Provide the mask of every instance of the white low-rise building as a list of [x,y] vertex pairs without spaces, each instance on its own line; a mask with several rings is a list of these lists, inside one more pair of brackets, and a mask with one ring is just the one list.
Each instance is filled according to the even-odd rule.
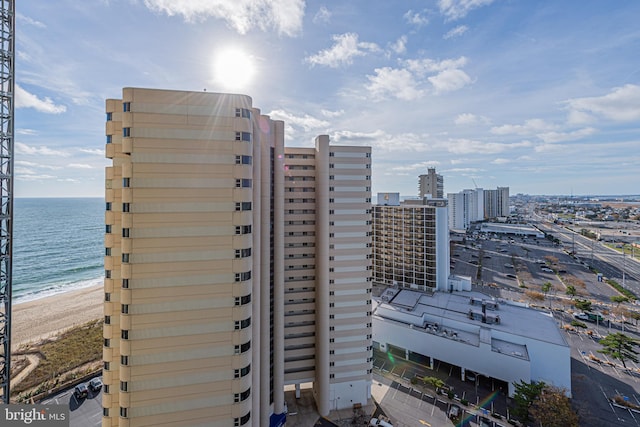
[[511,397],[514,392],[514,381],[541,381],[566,389],[570,397],[571,391],[570,348],[551,314],[529,308],[519,304],[503,300],[497,300],[478,292],[436,292],[431,295],[407,289],[388,288],[373,304],[373,344],[382,351],[405,351],[407,360],[414,353],[433,365],[435,359],[461,367],[462,378],[467,370],[508,383],[508,392]]

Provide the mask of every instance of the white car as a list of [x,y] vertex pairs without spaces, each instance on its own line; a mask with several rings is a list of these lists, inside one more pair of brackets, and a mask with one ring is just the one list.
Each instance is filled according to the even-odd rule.
[[575,313],[574,316],[574,318],[581,320],[589,320],[589,317],[584,313]]

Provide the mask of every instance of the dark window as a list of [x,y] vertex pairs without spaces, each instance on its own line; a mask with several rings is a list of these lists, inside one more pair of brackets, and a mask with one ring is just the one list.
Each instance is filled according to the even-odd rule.
[[126,188],[130,187],[130,178],[123,178],[123,187]]
[[121,307],[121,313],[124,314],[128,314],[129,312],[129,305],[127,304],[122,304]]
[[108,144],[112,143],[112,135],[106,135],[106,143]]
[[249,316],[249,318],[239,321],[235,321],[235,329],[237,330],[244,329],[250,326],[251,324],[251,319]]
[[126,238],[130,237],[130,229],[128,228],[123,228],[122,231],[122,237]]
[[236,117],[249,118],[251,117],[251,112],[249,109],[241,108],[236,108],[235,111],[235,115]]
[[129,288],[129,279],[122,279],[122,288]]
[[[110,370],[110,362],[104,362],[103,367],[103,369],[107,371]],[[108,340],[105,340],[105,346],[107,346],[106,341]]]
[[129,339],[129,331],[127,330],[121,330],[121,339]]
[[121,365],[125,365],[125,366],[129,364],[129,361],[128,356],[124,355],[121,355]]
[[112,121],[112,114],[111,112],[107,112],[106,115],[106,121]]
[[111,316],[106,315],[104,318],[104,324],[110,324]]
[[234,402],[237,402],[235,403],[241,402],[249,398],[250,396],[250,388],[245,391],[241,393],[236,393],[234,396]]
[[[109,408],[103,408],[103,416],[108,417],[109,415]],[[106,393],[106,390],[105,391]]]
[[105,207],[106,211],[111,211],[112,209],[112,203],[110,202],[106,202],[106,206]]
[[236,155],[236,157],[235,159],[237,164],[251,165],[252,163],[252,157],[247,155]]
[[105,227],[105,232],[107,233],[111,233],[112,230],[112,226],[108,224]]
[[122,129],[123,131],[123,137],[130,137],[130,128],[127,127]]
[[128,383],[124,381],[120,381],[120,390],[125,392],[128,391]]
[[242,178],[244,179],[236,179],[236,187],[239,188],[251,188],[252,186],[252,179]]
[[111,294],[109,293],[105,293],[105,302],[110,302]]
[[235,345],[234,352],[235,350],[235,354],[241,354],[246,352],[250,350],[251,346],[251,342],[249,341],[241,345]]
[[[104,346],[106,347],[110,347],[110,339],[106,338],[104,340]],[[107,369],[108,371],[108,367],[107,363],[109,362],[105,362],[105,369]]]
[[120,407],[120,417],[126,418],[128,414],[128,408],[124,407]]
[[130,102],[124,102],[123,105],[123,112],[129,112],[131,108]]
[[251,271],[247,271],[249,272],[235,273],[235,281],[237,282],[250,280],[251,278]]
[[131,255],[127,253],[123,253],[122,256],[122,263],[129,263],[129,255]]
[[247,132],[236,132],[235,140],[240,141],[251,142],[251,133]]
[[251,295],[247,295],[245,296],[239,297],[235,297],[235,305],[237,306],[241,305],[245,305],[251,302]]
[[110,279],[111,277],[111,270],[105,270],[105,278]]
[[122,211],[125,212],[130,212],[130,203],[123,203],[122,206]]
[[240,378],[245,376],[249,374],[250,372],[250,365],[247,365],[247,366],[241,369],[235,369],[234,372],[234,377],[236,378]]

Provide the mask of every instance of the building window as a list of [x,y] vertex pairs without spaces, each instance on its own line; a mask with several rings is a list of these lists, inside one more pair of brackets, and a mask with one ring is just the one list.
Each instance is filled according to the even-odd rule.
[[125,289],[129,288],[129,279],[122,279],[122,288],[126,288]]
[[236,188],[251,188],[252,186],[252,179],[242,178],[244,179],[236,179]]
[[[110,339],[106,338],[104,340],[104,346],[106,347],[110,347]],[[108,370],[108,366],[107,363],[109,362],[105,362],[105,369]]]
[[246,281],[251,279],[251,271],[247,271],[249,272],[235,273],[235,281],[237,282]]
[[108,384],[104,384],[103,387],[104,387],[103,391],[105,394],[109,394],[110,390],[110,386]]
[[122,355],[121,356],[121,365],[127,366],[129,364],[129,360],[128,357],[130,356]]
[[129,305],[127,304],[122,304],[121,307],[121,313],[124,314],[129,314]]
[[125,381],[120,381],[120,390],[125,392],[128,391],[128,383]]
[[110,202],[106,202],[105,209],[107,211],[111,211],[112,209],[112,203]]
[[123,228],[122,231],[122,237],[127,238],[131,237],[130,236],[130,229],[128,228]]
[[130,187],[130,178],[126,177],[127,178],[123,178],[123,188],[127,188]]
[[250,294],[245,296],[239,297],[235,297],[235,304],[236,306],[245,305],[251,302],[251,296]]
[[236,165],[237,164],[251,165],[252,163],[252,157],[247,155],[236,155],[235,158]]
[[111,296],[111,294],[109,293],[105,293],[105,302],[110,302]]
[[112,121],[112,114],[111,112],[107,112],[106,115],[106,121]]
[[248,318],[240,321],[236,321],[234,322],[235,326],[234,325],[235,330],[239,330],[244,329],[250,326],[251,324],[251,317]]
[[122,206],[122,212],[130,212],[130,203],[123,203]]
[[245,376],[249,374],[250,372],[250,364],[245,367],[241,369],[235,369],[234,372],[234,378],[240,378]]
[[121,339],[127,340],[128,338],[129,340],[129,331],[127,330],[121,330]]
[[237,427],[242,426],[248,423],[250,419],[250,412],[240,418],[234,418],[234,427]]
[[106,135],[106,143],[108,144],[112,143],[112,135]]
[[236,108],[235,111],[235,116],[238,117],[247,118],[251,118],[251,112],[249,109],[241,108]]
[[130,102],[123,102],[123,112],[129,112],[131,108]]
[[251,256],[251,248],[246,248],[248,249],[236,249],[235,252],[235,258],[243,258]]
[[236,226],[235,229],[235,234],[239,235],[242,234],[250,234],[251,232],[251,225],[246,225],[244,226]]
[[247,352],[251,347],[251,342],[249,341],[245,343],[240,345],[235,345],[234,348],[234,353],[237,354],[241,354]]
[[105,270],[105,277],[106,279],[110,279],[111,277],[111,270]]
[[[110,370],[110,362],[104,362],[103,366],[103,370],[108,371]],[[106,339],[105,341],[105,347],[106,345]]]
[[[107,407],[103,408],[103,416],[108,417],[109,415],[109,408],[105,408]],[[105,391],[106,393],[106,388]]]
[[249,398],[250,396],[250,388],[245,391],[241,393],[238,393],[234,394],[234,402],[237,403],[241,402]]
[[124,407],[120,407],[120,417],[126,418],[128,415],[128,408]]
[[248,211],[252,210],[252,203],[250,202],[236,202],[235,205],[235,210],[238,211]]
[[110,319],[111,321],[111,316],[105,315],[104,320],[104,324],[111,324]]
[[247,132],[236,132],[235,136],[235,140],[239,141],[250,142],[251,142],[251,133]]
[[122,263],[129,263],[129,255],[131,255],[127,253],[123,253],[122,256]]
[[105,227],[105,232],[107,233],[111,233],[112,231],[112,225],[108,224]]
[[122,129],[123,133],[123,137],[130,137],[130,128],[128,127],[126,127]]

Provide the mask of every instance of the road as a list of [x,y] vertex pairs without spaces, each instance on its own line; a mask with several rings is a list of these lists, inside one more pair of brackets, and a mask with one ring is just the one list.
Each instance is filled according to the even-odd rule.
[[102,426],[102,390],[95,392],[89,391],[89,396],[84,399],[77,399],[73,393],[73,388],[61,392],[41,402],[43,404],[68,405],[70,413],[70,422],[69,427],[98,427]]

